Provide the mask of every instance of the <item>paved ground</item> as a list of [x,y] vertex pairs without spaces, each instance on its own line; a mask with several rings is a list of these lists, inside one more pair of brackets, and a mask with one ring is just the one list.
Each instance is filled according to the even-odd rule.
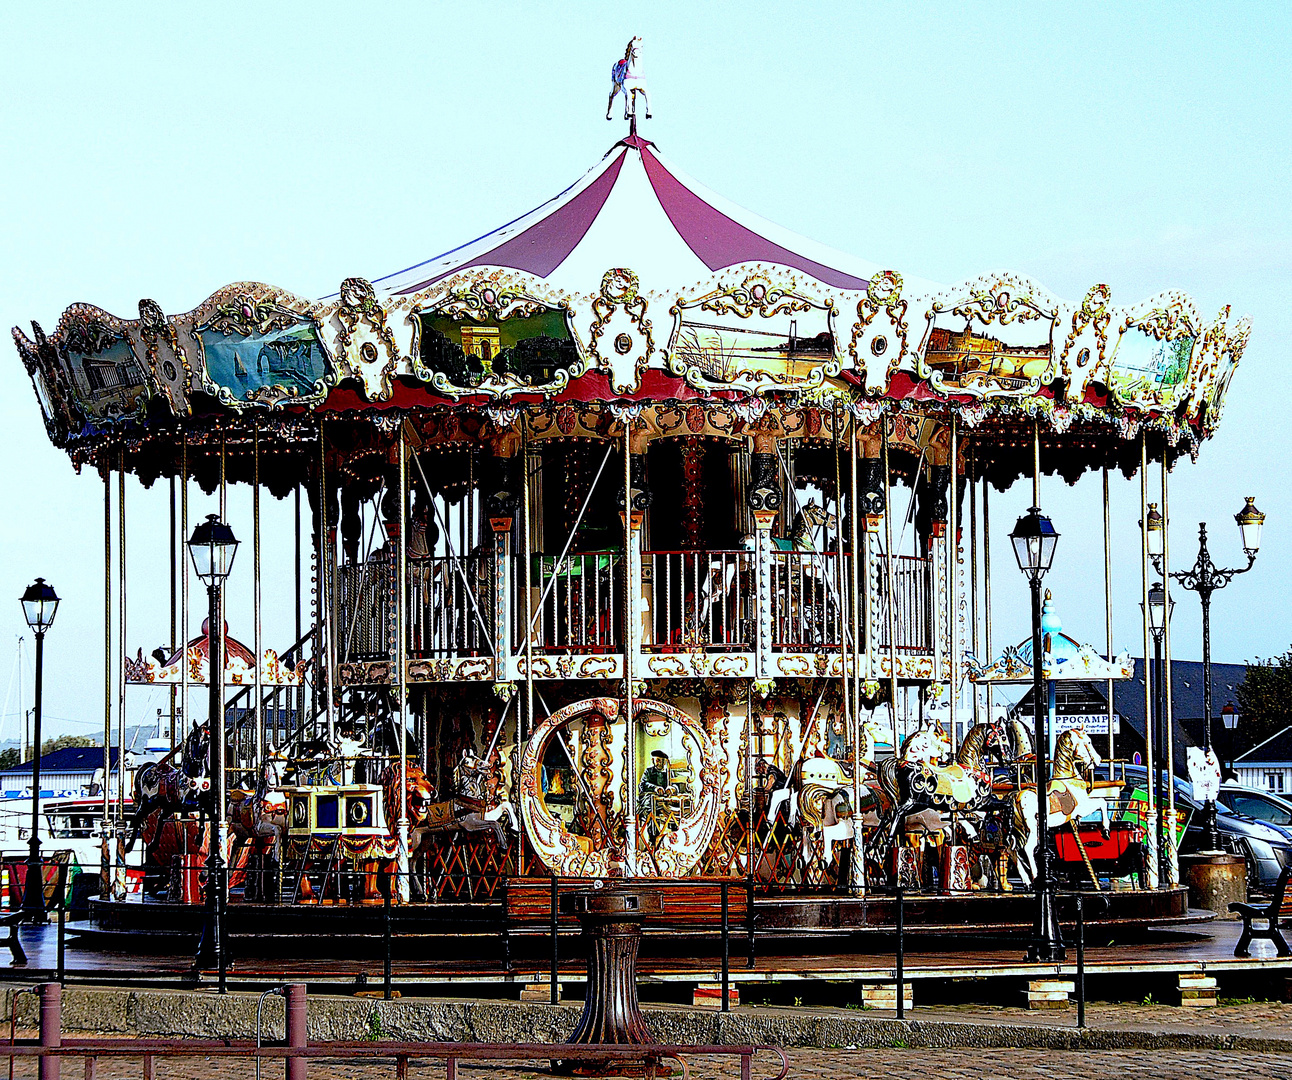
[[[1196,1080],[1209,1077],[1227,1080],[1285,1080],[1292,1075],[1292,1054],[1250,1054],[1227,1052],[1165,1051],[1051,1051],[1042,1056],[1033,1051],[907,1050],[896,1048],[863,1052],[842,1050],[802,1050],[790,1052],[790,1077],[806,1080],[869,1080],[1107,1080],[1120,1076],[1143,1080]],[[255,1073],[247,1062],[157,1061],[157,1080],[215,1080],[230,1076],[250,1078]],[[393,1063],[358,1066],[341,1061],[319,1060],[310,1063],[310,1075],[318,1080],[395,1080]],[[544,1062],[539,1067],[463,1064],[458,1076],[478,1080],[522,1080],[550,1075]],[[691,1061],[691,1075],[698,1080],[735,1080],[739,1075],[738,1061],[701,1058]],[[99,1062],[97,1077],[102,1080],[142,1076],[139,1061]],[[412,1062],[409,1069],[410,1080],[444,1077],[443,1063]],[[754,1078],[775,1076],[779,1063],[765,1055],[754,1065]],[[266,1063],[262,1071],[267,1080],[282,1076],[282,1065]],[[34,1065],[25,1061],[13,1074],[24,1079],[35,1077]],[[82,1074],[78,1063],[66,1062],[62,1071],[70,1079]]]

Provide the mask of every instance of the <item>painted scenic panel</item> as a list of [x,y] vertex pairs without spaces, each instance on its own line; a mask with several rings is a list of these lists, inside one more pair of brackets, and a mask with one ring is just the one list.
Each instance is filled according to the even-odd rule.
[[1121,334],[1111,358],[1110,389],[1123,401],[1150,399],[1161,400],[1185,380],[1195,342],[1194,336],[1184,335],[1172,338],[1160,338],[1138,326],[1131,326]]
[[705,305],[683,309],[672,345],[673,361],[695,369],[711,381],[729,383],[755,376],[779,383],[792,384],[806,381],[817,368],[835,359],[835,343],[827,309],[804,306],[805,310],[779,312],[766,317],[744,317],[736,310],[716,312]]
[[466,316],[456,317],[434,311],[417,313],[419,354],[422,364],[434,375],[441,375],[454,385],[466,387],[478,385],[486,379],[509,376],[523,385],[541,385],[551,382],[558,371],[571,369],[579,363],[578,349],[568,327],[566,311],[544,307],[534,313],[487,321]]
[[271,396],[275,398],[314,395],[318,383],[329,376],[328,358],[317,331],[311,322],[292,317],[274,320],[270,327],[242,328],[209,324],[198,331],[209,379],[235,401],[249,401]]
[[1040,379],[1050,365],[1052,349],[1050,335],[1052,322],[1040,320],[1019,322],[983,324],[972,317],[946,311],[935,317],[925,345],[924,362],[929,370],[941,374],[940,382],[944,387],[964,389],[1022,390]]
[[92,322],[79,328],[83,332],[70,334],[60,351],[70,378],[74,396],[86,415],[93,421],[114,422],[128,418],[136,413],[146,389],[143,371],[126,338],[95,327]]

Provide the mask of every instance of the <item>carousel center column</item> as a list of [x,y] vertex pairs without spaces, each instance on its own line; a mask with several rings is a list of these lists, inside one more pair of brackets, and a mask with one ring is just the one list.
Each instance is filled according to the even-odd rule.
[[[641,542],[645,513],[651,502],[651,495],[644,478],[644,466],[648,435],[647,426],[640,420],[629,416],[624,419],[624,474],[622,519],[625,531],[625,618],[623,638],[623,667],[625,699],[625,792],[637,790],[636,755],[635,680],[642,636],[642,621],[645,616],[641,563]],[[635,800],[627,796],[624,800],[626,845],[625,859],[629,874],[638,875],[638,844]]]

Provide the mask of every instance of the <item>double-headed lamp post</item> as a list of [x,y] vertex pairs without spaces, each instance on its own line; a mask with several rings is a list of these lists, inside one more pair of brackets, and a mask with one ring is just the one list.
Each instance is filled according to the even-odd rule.
[[[1247,497],[1244,506],[1235,516],[1247,561],[1246,566],[1239,568],[1219,568],[1212,563],[1207,544],[1207,531],[1205,522],[1199,524],[1199,552],[1193,568],[1170,574],[1185,588],[1199,594],[1202,611],[1203,689],[1203,728],[1204,750],[1212,749],[1212,690],[1210,648],[1210,606],[1212,594],[1230,583],[1233,577],[1251,570],[1258,552],[1265,515],[1256,508],[1253,497]],[[1209,800],[1204,804],[1202,845],[1205,853],[1219,852],[1219,837],[1216,824],[1217,810],[1214,800]],[[1160,571],[1163,541],[1163,525],[1160,515],[1155,523],[1150,514],[1148,529],[1149,552]]]
[[45,634],[52,625],[60,599],[52,587],[40,576],[34,583],[26,589],[21,599],[25,619],[35,635],[36,644],[32,768],[32,815],[26,883],[23,906],[34,921],[44,921],[44,897],[39,835],[40,773],[43,682],[43,643]]
[[1044,686],[1044,652],[1042,636],[1042,579],[1051,566],[1058,535],[1049,519],[1035,506],[1020,518],[1010,536],[1019,566],[1028,579],[1031,592],[1033,694],[1035,737],[1035,773],[1038,811],[1037,830],[1038,855],[1036,879],[1034,885],[1036,900],[1034,943],[1029,951],[1029,959],[1040,962],[1061,962],[1065,955],[1052,888],[1052,853],[1048,823],[1048,700]]
[[205,521],[197,525],[188,543],[196,573],[208,588],[209,610],[207,628],[209,664],[209,718],[208,722],[212,780],[213,828],[206,858],[208,919],[202,946],[202,952],[212,951],[218,973],[220,993],[225,991],[226,959],[223,944],[223,923],[226,895],[226,884],[223,854],[226,828],[225,788],[226,784],[225,760],[226,738],[223,711],[224,631],[222,587],[231,570],[239,543],[230,528],[215,515],[208,515]]
[[[1165,677],[1162,649],[1166,626],[1174,609],[1175,601],[1168,598],[1163,582],[1153,583],[1148,593],[1148,609],[1149,623],[1154,642],[1154,664],[1152,673],[1145,676],[1152,679],[1155,690],[1153,697],[1154,716],[1148,719],[1152,726],[1152,742],[1164,755],[1167,744],[1164,733],[1167,720],[1165,713]],[[1162,846],[1159,836],[1154,848],[1157,858],[1158,881],[1162,880]],[[1154,508],[1150,510],[1150,530],[1152,527]],[[1156,777],[1149,777],[1149,783],[1156,783]]]

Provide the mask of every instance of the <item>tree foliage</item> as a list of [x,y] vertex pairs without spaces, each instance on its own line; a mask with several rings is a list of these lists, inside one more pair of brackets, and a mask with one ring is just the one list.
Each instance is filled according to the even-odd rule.
[[6,770],[18,766],[21,762],[20,750],[16,747],[9,747],[0,752],[0,770]]
[[67,735],[62,735],[57,737],[44,740],[41,752],[42,756],[64,748],[74,748],[91,747],[98,744],[93,739],[85,736]]
[[1240,714],[1236,737],[1240,754],[1266,740],[1292,723],[1292,648],[1280,656],[1256,660],[1248,664],[1244,680],[1235,690]]

